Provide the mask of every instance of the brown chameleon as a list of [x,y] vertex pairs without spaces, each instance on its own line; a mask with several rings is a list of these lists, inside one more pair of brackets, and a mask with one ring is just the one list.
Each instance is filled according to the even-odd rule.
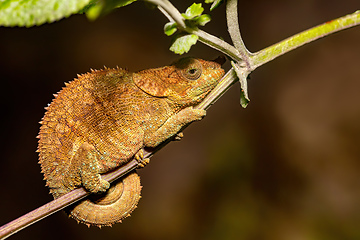
[[140,179],[135,171],[129,174],[109,189],[110,184],[99,176],[126,163],[135,158],[139,160],[139,166],[149,162],[142,157],[144,147],[153,148],[178,133],[182,127],[194,121],[202,119],[206,114],[205,110],[192,108],[197,104],[215,87],[225,72],[221,68],[222,58],[216,62],[192,58],[183,58],[171,65],[159,68],[145,70],[134,73],[119,68],[115,69],[94,70],[90,73],[79,75],[77,79],[67,84],[55,97],[51,104],[46,108],[47,112],[40,123],[42,124],[39,134],[39,159],[46,184],[55,199],[78,187],[83,187],[91,193],[98,193],[74,206],[70,206],[67,210],[70,216],[87,225],[104,226],[110,226],[128,216],[135,209],[140,198]]

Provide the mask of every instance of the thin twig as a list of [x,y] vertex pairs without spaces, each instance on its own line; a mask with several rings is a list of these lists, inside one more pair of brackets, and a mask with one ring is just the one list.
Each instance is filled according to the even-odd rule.
[[225,54],[231,58],[238,61],[243,61],[239,52],[236,48],[224,41],[210,34],[199,29],[188,29],[187,31],[198,36],[199,36],[199,41],[200,41],[204,44],[209,46]]
[[169,20],[169,21],[176,22],[180,28],[186,28],[186,26],[184,20],[184,19],[178,10],[178,9],[173,6],[172,3],[167,0],[144,0],[151,3],[157,6]]
[[237,0],[227,0],[226,3],[226,16],[228,28],[228,31],[234,45],[242,59],[244,61],[248,64],[251,53],[248,51],[242,39],[239,26],[238,19],[238,13]]
[[251,58],[253,64],[251,68],[252,71],[258,67],[286,53],[306,44],[336,32],[356,26],[360,24],[360,11],[357,11],[352,14],[350,14],[314,27],[297,34],[282,41],[264,49],[254,54]]

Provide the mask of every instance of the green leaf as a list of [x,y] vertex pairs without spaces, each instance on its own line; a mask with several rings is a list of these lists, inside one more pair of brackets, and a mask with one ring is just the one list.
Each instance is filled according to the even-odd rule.
[[176,53],[182,55],[180,54],[186,53],[190,50],[191,46],[195,44],[197,42],[198,38],[199,37],[193,34],[189,34],[183,35],[184,34],[179,34],[175,36],[175,39],[172,44],[170,48],[170,50]]
[[194,20],[197,26],[198,25],[203,26],[209,22],[211,21],[211,19],[210,15],[206,14],[199,16],[195,18],[194,19]]
[[104,8],[104,2],[103,1],[99,2],[99,3],[92,6],[84,13],[86,13],[86,17],[90,20],[93,21],[97,19],[102,13]]
[[210,11],[214,10],[215,9],[223,3],[223,0],[205,0],[205,3],[212,3],[211,8],[210,6]]
[[96,1],[96,4],[92,6],[86,11],[86,15],[89,20],[95,20],[101,16],[105,15],[109,13],[116,8],[122,7],[130,4],[136,1],[137,0],[98,0],[100,1]]
[[177,30],[177,24],[173,22],[168,22],[170,23],[165,24],[164,29],[165,34],[168,36],[169,36],[176,32]]
[[[188,8],[187,8],[186,12],[181,15],[185,18],[185,23],[188,28],[197,29],[197,26],[203,26],[211,20],[210,16],[206,14],[201,15],[204,10],[200,2],[199,4],[194,3]],[[173,37],[172,44],[170,50],[178,54],[182,54],[189,51],[192,45],[196,44],[197,40],[198,40],[198,36],[191,34],[181,32]],[[169,36],[175,33],[178,28],[177,24],[173,22],[169,22],[164,26],[164,30],[165,34]]]
[[201,14],[204,10],[201,3],[198,4],[194,3],[188,8],[187,8],[186,12],[183,14],[182,15],[185,19],[190,20],[196,17],[201,15]]
[[118,2],[116,6],[118,9],[118,7],[122,7],[130,4],[138,0],[118,0],[113,2]]
[[35,25],[39,25],[43,24],[47,22],[53,22],[78,12],[84,8],[88,3],[89,5],[90,0],[28,0],[24,1],[14,0],[0,0],[0,26],[23,26],[30,27]]
[[89,4],[87,4],[84,8],[77,12],[77,14],[84,14],[92,7],[97,4],[98,1],[96,0],[90,0]]

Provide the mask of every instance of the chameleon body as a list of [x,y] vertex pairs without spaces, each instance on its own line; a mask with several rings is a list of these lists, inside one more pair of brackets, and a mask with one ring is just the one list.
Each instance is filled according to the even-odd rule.
[[129,174],[110,188],[110,184],[106,181],[101,179],[100,175],[118,167],[141,155],[144,147],[152,148],[178,133],[182,127],[205,116],[205,110],[196,109],[192,108],[203,99],[217,84],[224,74],[220,63],[191,58],[184,58],[169,66],[133,73],[119,68],[115,69],[94,70],[90,73],[80,75],[61,90],[49,106],[41,122],[38,150],[39,154],[39,160],[46,184],[55,199],[78,187],[83,187],[88,191],[96,194],[74,206],[70,206],[67,210],[70,216],[87,225],[104,226],[110,226],[128,216],[136,207],[140,197],[140,179],[135,172]]

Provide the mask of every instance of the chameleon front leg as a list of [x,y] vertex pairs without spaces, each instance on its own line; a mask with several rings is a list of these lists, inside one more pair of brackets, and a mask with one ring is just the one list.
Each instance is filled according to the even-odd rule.
[[110,186],[109,182],[101,179],[99,172],[99,164],[97,160],[97,153],[92,145],[85,142],[79,148],[76,152],[72,159],[69,167],[67,171],[64,176],[63,181],[64,186],[71,190],[79,186],[83,186],[87,190],[93,193],[101,193],[106,191]]
[[[206,115],[206,111],[201,109],[195,109],[192,107],[187,107],[176,114],[172,115],[161,127],[151,134],[145,135],[144,140],[144,145],[147,147],[155,147],[167,139],[178,133],[181,129],[185,125],[194,121],[198,121],[202,119]],[[182,134],[179,135],[182,137]]]

